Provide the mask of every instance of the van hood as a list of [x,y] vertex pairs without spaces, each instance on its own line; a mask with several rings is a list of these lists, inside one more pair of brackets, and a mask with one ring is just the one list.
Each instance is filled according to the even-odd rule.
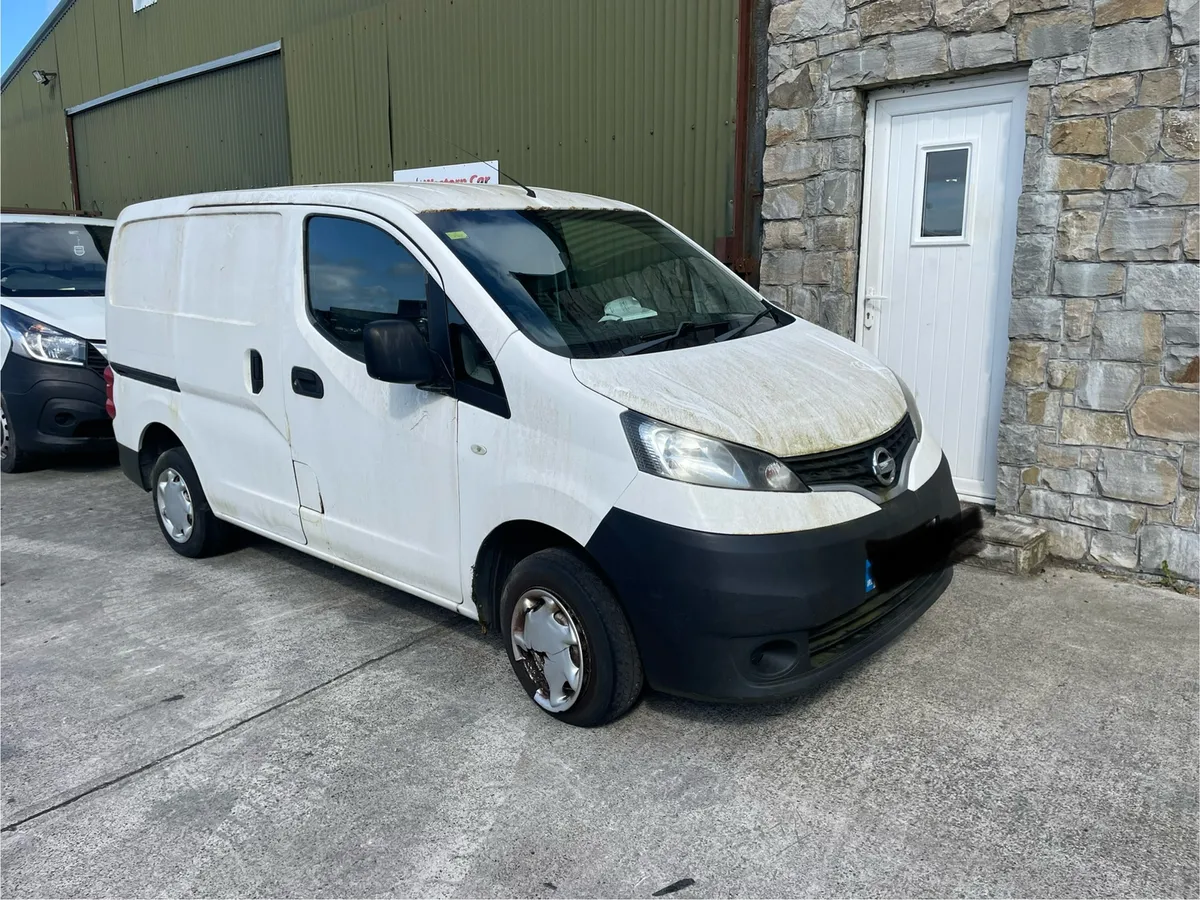
[[45,298],[18,297],[3,297],[3,305],[55,328],[94,342],[103,342],[105,338],[105,298],[101,296],[80,296],[59,295]]
[[637,412],[677,426],[786,457],[817,453],[865,442],[891,429],[907,410],[903,392],[892,372],[855,344],[800,319],[765,333],[689,348],[625,357],[571,360],[574,374],[583,385]]

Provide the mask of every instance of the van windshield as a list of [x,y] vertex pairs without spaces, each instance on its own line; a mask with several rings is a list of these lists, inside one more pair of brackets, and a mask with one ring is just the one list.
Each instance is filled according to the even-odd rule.
[[113,229],[110,225],[90,225],[77,222],[49,223],[7,222],[0,226],[0,294],[13,297],[76,296],[103,296],[105,288],[106,265]]
[[592,358],[675,349],[767,330],[792,321],[790,316],[767,304],[729,270],[707,258],[671,230],[644,213],[618,210],[484,210],[429,212],[420,216],[459,258],[523,333],[548,350],[571,358]]

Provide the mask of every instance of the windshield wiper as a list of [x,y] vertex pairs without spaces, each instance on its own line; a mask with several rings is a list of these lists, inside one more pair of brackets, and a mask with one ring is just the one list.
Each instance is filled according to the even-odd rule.
[[634,355],[675,341],[686,333],[694,332],[697,328],[696,324],[690,321],[683,321],[673,333],[629,346],[620,351],[620,355]]
[[771,308],[767,306],[755,315],[748,323],[732,329],[715,338],[713,342],[718,342],[732,339],[737,337],[744,333],[759,321],[765,316],[770,315],[774,321],[774,314]]

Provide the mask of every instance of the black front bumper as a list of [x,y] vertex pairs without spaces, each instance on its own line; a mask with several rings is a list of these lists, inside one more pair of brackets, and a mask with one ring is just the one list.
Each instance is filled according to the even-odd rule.
[[[616,587],[632,626],[649,683],[656,689],[689,697],[724,700],[767,699],[795,694],[836,674],[880,648],[909,627],[943,592],[952,579],[949,552],[973,526],[964,521],[945,458],[936,473],[921,488],[898,495],[871,515],[829,527],[802,532],[758,535],[718,535],[679,528],[613,509],[586,546]],[[873,557],[888,557],[892,539],[907,551],[915,533],[936,518],[940,527],[922,533],[927,552],[918,555],[924,568],[908,572],[891,557],[885,566],[896,583],[866,593],[868,543]]]
[[115,445],[111,420],[105,410],[105,385],[102,372],[87,366],[73,366],[36,361],[10,352],[0,373],[4,397],[14,434],[21,450],[33,453],[42,453],[72,450],[111,450]]

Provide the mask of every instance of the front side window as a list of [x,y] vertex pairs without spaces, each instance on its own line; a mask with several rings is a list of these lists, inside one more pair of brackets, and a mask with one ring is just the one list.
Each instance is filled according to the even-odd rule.
[[473,210],[423,213],[420,217],[450,248],[522,332],[543,347],[566,357],[593,358],[640,352],[657,352],[731,338],[784,325],[792,318],[767,304],[726,268],[711,261],[673,231],[644,213],[620,210]]
[[49,223],[12,222],[0,225],[0,295],[15,297],[78,296],[100,296],[104,295],[107,259],[113,231],[112,226],[90,225],[77,222]]
[[342,350],[357,358],[362,358],[362,331],[368,323],[384,319],[409,319],[428,337],[426,270],[407,249],[387,232],[367,222],[331,216],[311,216],[306,223],[306,277],[309,315],[318,328]]

